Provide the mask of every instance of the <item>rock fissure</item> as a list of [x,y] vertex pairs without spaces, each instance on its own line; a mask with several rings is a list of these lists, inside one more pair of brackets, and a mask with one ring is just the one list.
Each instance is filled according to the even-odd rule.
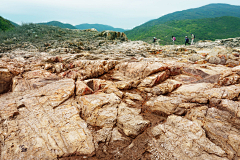
[[[70,48],[48,49],[44,52],[30,51],[23,48],[4,53],[0,59],[0,66],[9,66],[0,68],[0,127],[0,136],[1,140],[0,153],[1,159],[90,159],[94,160],[101,159],[157,159],[228,160],[240,159],[240,141],[240,110],[239,67],[240,61],[238,52],[230,52],[229,48],[221,46],[198,48],[196,44],[188,47],[182,46],[158,46],[154,47],[144,42],[138,41],[104,41],[92,40],[80,45],[77,41],[72,44]],[[113,38],[119,34],[103,33],[107,37]],[[81,50],[81,54],[74,52],[74,46]],[[96,32],[89,31],[89,35]],[[56,43],[49,43],[51,46]],[[231,50],[239,50],[235,48]]]

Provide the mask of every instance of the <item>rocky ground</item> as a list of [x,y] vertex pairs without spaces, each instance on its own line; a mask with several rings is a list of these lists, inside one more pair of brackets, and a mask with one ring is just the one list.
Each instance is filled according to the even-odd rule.
[[235,160],[240,159],[240,50],[240,38],[224,40],[218,40],[214,42],[200,42],[192,46],[155,46],[139,41],[127,41],[119,38],[121,33],[114,33],[112,38],[108,38],[110,34],[102,33],[103,40],[96,39],[88,49],[83,48],[77,52],[72,52],[71,47],[58,48],[58,46],[42,51],[38,49],[32,50],[26,47],[13,48],[1,53],[0,66],[0,126],[0,155],[2,160],[37,159],[59,159],[63,160],[84,159],[95,160],[99,159],[144,160],[150,159],[209,160]]

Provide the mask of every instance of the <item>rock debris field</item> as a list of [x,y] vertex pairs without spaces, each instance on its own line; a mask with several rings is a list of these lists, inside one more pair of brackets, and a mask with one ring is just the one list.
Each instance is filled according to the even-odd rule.
[[20,47],[1,53],[0,66],[0,155],[2,160],[54,159],[65,160],[83,159],[94,160],[102,159],[133,160],[234,160],[240,159],[240,50],[240,38],[234,38],[209,42],[199,42],[195,45],[189,46],[156,46],[140,41],[119,40],[112,38],[104,41],[96,39],[94,43],[90,43],[88,49],[82,48],[79,52],[74,52],[69,48],[58,48],[50,49],[44,52]]

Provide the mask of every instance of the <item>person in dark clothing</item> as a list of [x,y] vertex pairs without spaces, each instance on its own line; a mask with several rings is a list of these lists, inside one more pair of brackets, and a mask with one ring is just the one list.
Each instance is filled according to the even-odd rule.
[[188,44],[190,45],[189,40],[187,36],[185,36],[185,45]]
[[155,36],[153,39],[154,48],[156,43],[157,42],[157,38]]

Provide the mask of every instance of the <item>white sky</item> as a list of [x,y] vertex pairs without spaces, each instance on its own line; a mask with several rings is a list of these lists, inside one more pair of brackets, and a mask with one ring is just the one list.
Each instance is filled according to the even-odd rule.
[[196,8],[212,3],[225,3],[233,5],[240,5],[240,0],[0,0],[0,16],[19,24],[32,22],[35,23],[46,22],[50,21],[55,20],[65,23],[69,23],[73,25],[76,25],[84,23],[96,23],[110,25],[114,27],[120,28],[129,29],[133,28],[150,20],[158,18],[166,14],[188,9],[192,8]]

